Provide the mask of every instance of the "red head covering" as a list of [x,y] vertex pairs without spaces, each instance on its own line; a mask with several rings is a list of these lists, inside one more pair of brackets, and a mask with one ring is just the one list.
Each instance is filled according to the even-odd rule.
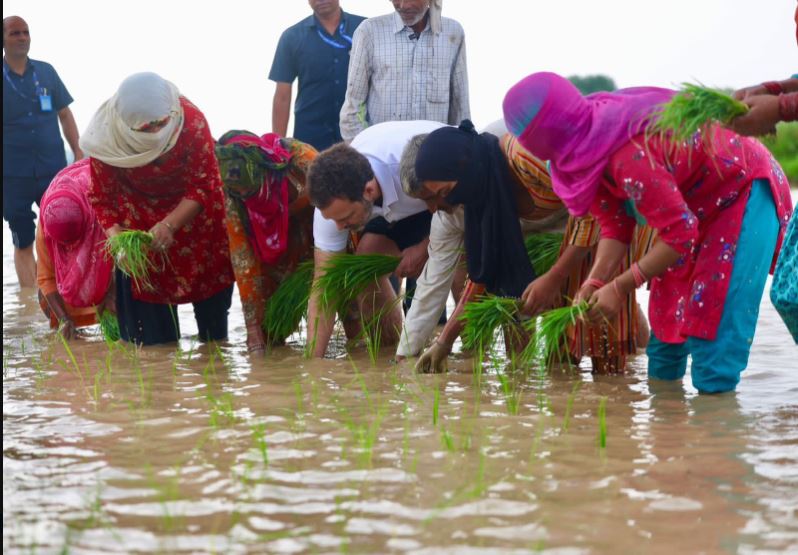
[[85,220],[86,216],[79,202],[69,196],[63,195],[51,199],[44,210],[43,219],[47,220],[47,233],[49,238],[64,245],[68,245],[81,238],[85,227]]
[[40,225],[55,268],[57,289],[67,303],[76,307],[88,307],[100,304],[109,287],[113,265],[104,248],[105,235],[86,196],[90,181],[90,159],[86,158],[67,167],[57,174],[42,197],[40,215]]

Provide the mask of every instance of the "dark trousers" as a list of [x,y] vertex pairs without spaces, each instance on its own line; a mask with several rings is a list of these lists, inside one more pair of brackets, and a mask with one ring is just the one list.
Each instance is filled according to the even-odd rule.
[[[181,337],[176,305],[144,302],[133,298],[131,280],[116,268],[116,305],[120,331],[120,336],[122,340],[140,345],[150,345],[174,342]],[[193,303],[194,313],[198,328],[200,341],[219,341],[227,338],[228,330],[228,312],[231,306],[233,285],[204,300]]]

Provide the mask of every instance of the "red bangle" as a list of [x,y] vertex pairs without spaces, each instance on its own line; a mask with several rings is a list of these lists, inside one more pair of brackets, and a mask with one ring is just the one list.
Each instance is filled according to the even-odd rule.
[[785,91],[782,86],[779,82],[773,81],[768,81],[761,84],[771,95],[777,95],[781,94]]
[[607,283],[597,278],[589,278],[583,282],[581,287],[590,286],[599,289],[605,286]]
[[779,110],[779,116],[781,121],[790,122],[798,120],[798,92],[794,93],[786,93],[780,94],[778,98]]
[[644,284],[648,279],[643,272],[639,266],[640,265],[636,262],[631,265],[631,271],[634,278],[635,288],[638,288]]

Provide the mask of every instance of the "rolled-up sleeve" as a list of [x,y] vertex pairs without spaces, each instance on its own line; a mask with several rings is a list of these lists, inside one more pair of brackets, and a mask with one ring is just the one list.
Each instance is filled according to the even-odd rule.
[[415,356],[421,351],[432,334],[446,303],[458,261],[463,249],[464,219],[462,209],[450,215],[438,211],[432,219],[428,249],[429,257],[418,279],[411,307],[408,312],[397,351],[397,356]]

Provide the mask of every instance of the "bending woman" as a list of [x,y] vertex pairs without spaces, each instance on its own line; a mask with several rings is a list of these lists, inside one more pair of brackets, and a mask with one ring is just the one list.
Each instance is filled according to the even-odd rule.
[[[485,291],[506,296],[523,297],[525,312],[533,315],[573,297],[590,268],[598,237],[598,228],[590,218],[569,218],[558,260],[550,270],[535,279],[523,239],[521,223],[533,232],[552,231],[563,224],[567,216],[563,203],[552,190],[551,179],[544,163],[522,148],[511,134],[506,134],[501,140],[490,133],[477,134],[469,121],[464,121],[459,128],[445,127],[431,132],[418,147],[414,176],[402,176],[408,193],[426,201],[431,211],[443,210],[447,212],[455,205],[464,205],[464,222],[452,224],[463,228],[466,260],[470,279],[454,313],[440,335],[419,360],[419,369],[440,370],[464,324],[458,319],[466,304]],[[567,349],[576,362],[584,355],[591,356],[595,372],[616,372],[623,369],[627,355],[636,354],[638,325],[646,328],[645,318],[638,314],[635,298],[631,293],[627,304],[628,310],[614,321],[594,326],[578,326],[570,331]],[[629,250],[629,256],[645,251],[652,236],[651,229],[643,227],[637,235],[636,248]],[[431,241],[431,251],[439,243]],[[409,319],[417,313],[411,309]],[[424,286],[428,277],[425,268]]]
[[36,233],[37,275],[41,306],[52,328],[59,328],[64,337],[69,339],[75,336],[79,327],[97,324],[96,314],[105,310],[114,312],[113,265],[104,248],[105,235],[87,198],[90,179],[89,159],[83,159],[60,171],[54,178],[42,198],[39,223]]
[[[638,88],[583,96],[569,81],[553,73],[534,73],[511,88],[504,100],[505,122],[523,145],[538,157],[550,160],[554,189],[574,216],[590,213],[600,222],[601,238],[590,278],[582,285],[576,300],[589,300],[593,305],[586,318],[594,323],[617,314],[624,295],[651,280],[649,311],[652,333],[647,351],[650,378],[680,380],[685,374],[688,353],[692,355],[692,384],[701,392],[733,391],[747,362],[767,273],[775,260],[792,208],[787,179],[766,148],[754,139],[740,137],[727,129],[712,127],[707,134],[696,134],[689,143],[675,144],[666,137],[645,134],[654,110],[674,94],[666,89]],[[630,240],[636,222],[644,222],[657,230],[659,240],[638,263],[618,275],[617,266]]]
[[260,137],[246,131],[230,131],[219,139],[216,150],[224,185],[227,229],[230,243],[232,265],[241,300],[247,332],[247,351],[254,353],[265,353],[266,341],[280,343],[286,338],[265,337],[263,326],[266,303],[280,285],[296,268],[299,263],[312,258],[313,250],[312,230],[314,209],[310,204],[305,187],[308,167],[318,154],[311,145],[289,138],[282,138],[275,134],[267,134]]
[[122,339],[144,345],[177,341],[180,333],[174,305],[193,302],[201,342],[227,338],[227,313],[231,304],[233,275],[224,223],[224,197],[214,150],[215,143],[203,114],[170,83],[154,73],[138,73],[125,79],[114,96],[100,107],[81,139],[81,147],[91,159],[91,180],[89,198],[106,233],[110,237],[124,230],[143,230],[153,233],[152,248],[166,255],[168,264],[157,263],[150,276],[150,288],[134,282],[116,269],[116,299]]

